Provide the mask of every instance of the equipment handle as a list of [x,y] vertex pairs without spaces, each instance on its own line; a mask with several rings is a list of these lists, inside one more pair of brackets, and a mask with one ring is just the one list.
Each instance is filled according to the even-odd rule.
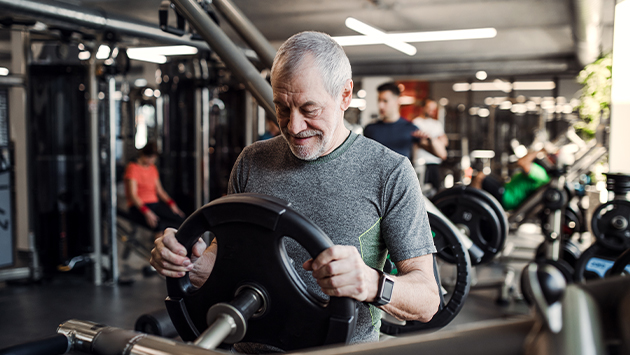
[[0,355],[57,355],[66,354],[71,348],[71,342],[64,334],[58,334],[57,335],[37,341],[17,345],[0,350]]

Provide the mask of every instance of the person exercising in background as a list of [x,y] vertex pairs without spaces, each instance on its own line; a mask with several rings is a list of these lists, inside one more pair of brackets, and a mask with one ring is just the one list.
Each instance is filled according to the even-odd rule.
[[157,148],[155,142],[148,142],[145,147],[139,150],[139,156],[136,162],[130,162],[127,166],[124,177],[126,198],[130,217],[136,222],[150,228],[155,231],[162,231],[168,227],[173,227],[178,228],[184,220],[185,215],[178,207],[174,200],[166,193],[161,184],[158,171],[155,165],[157,154]]
[[512,176],[511,180],[506,184],[504,184],[492,176],[479,172],[473,179],[470,185],[472,187],[485,190],[491,194],[500,201],[506,211],[508,211],[516,208],[534,192],[541,187],[550,182],[550,177],[546,170],[540,165],[534,161],[539,154],[545,154],[544,150],[533,151],[522,157],[515,163],[523,170]]
[[399,98],[401,93],[397,84],[393,82],[388,82],[378,86],[378,104],[380,121],[367,125],[364,130],[364,135],[380,143],[398,153],[412,160],[412,147],[419,142],[419,138],[413,135],[418,129],[415,125],[400,116],[400,107]]
[[424,184],[431,184],[431,187],[437,191],[441,188],[442,182],[442,178],[439,170],[439,166],[443,161],[447,159],[447,149],[449,142],[441,122],[437,120],[438,105],[433,99],[425,99],[423,106],[423,115],[412,120],[412,123],[419,129],[414,132],[414,136],[419,139],[418,145],[419,149],[415,152],[414,161],[416,164],[426,166],[425,173]]
[[[290,258],[295,261],[296,271],[311,291],[323,296],[351,297],[358,302],[357,325],[350,343],[378,341],[381,309],[401,319],[428,322],[439,309],[440,299],[433,269],[433,255],[436,251],[421,190],[411,163],[408,159],[373,141],[348,130],[344,124],[344,113],[351,104],[353,84],[350,63],[341,46],[328,35],[317,32],[303,32],[290,37],[278,50],[271,71],[272,90],[281,136],[253,143],[243,150],[234,165],[229,181],[228,193],[261,193],[285,200],[297,211],[310,219],[328,235],[335,245],[325,250],[313,259],[298,245],[287,237],[284,245]],[[201,240],[193,246],[191,258],[175,236],[175,230],[167,229],[162,237],[156,239],[151,262],[158,272],[168,277],[184,277],[188,271],[191,281],[198,286],[204,283],[212,270],[218,247],[214,241],[208,248]],[[387,278],[382,271],[388,251],[399,270],[398,276],[392,276],[393,285],[389,301],[378,294]],[[249,352],[261,350],[248,344],[235,344],[235,350]]]

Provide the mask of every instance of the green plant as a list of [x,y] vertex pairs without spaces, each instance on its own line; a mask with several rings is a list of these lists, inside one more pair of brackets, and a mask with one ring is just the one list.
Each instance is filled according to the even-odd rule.
[[612,53],[608,53],[591,64],[586,65],[584,69],[580,71],[577,80],[583,86],[580,98],[579,113],[581,120],[575,123],[574,126],[577,132],[586,138],[592,138],[601,119],[607,119],[610,114],[612,67]]

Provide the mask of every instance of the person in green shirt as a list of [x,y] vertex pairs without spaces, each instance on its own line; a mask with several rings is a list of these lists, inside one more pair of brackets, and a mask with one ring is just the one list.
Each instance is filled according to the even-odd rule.
[[480,172],[474,178],[470,186],[476,188],[485,190],[491,194],[500,201],[506,211],[515,209],[533,193],[541,187],[549,183],[551,179],[545,168],[535,162],[534,161],[539,153],[544,153],[544,150],[531,152],[518,160],[517,165],[523,170],[514,174],[508,183],[504,184],[492,176],[488,176]]

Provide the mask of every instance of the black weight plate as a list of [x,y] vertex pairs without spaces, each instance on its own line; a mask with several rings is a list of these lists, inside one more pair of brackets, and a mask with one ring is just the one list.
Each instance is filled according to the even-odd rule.
[[588,280],[599,279],[604,278],[614,263],[621,253],[622,252],[611,250],[601,245],[600,246],[599,241],[585,250],[577,261],[573,278],[575,282],[584,282]]
[[[493,196],[489,193],[487,191],[470,187],[467,187],[468,192],[474,194],[478,197],[482,199],[491,206],[497,215],[500,223],[502,234],[506,239],[509,231],[507,215],[501,203]],[[502,250],[502,247],[498,250]],[[504,239],[503,243],[506,241]]]
[[[563,260],[574,269],[578,260],[582,254],[580,248],[575,243],[570,240],[566,240],[562,242],[561,250],[560,259]],[[536,251],[536,260],[546,259],[546,247],[547,243],[543,241],[538,247]]]
[[[498,213],[495,205],[496,199],[483,191],[465,186],[458,186],[438,193],[432,200],[438,209],[454,224],[459,226],[463,225],[466,227],[469,238],[482,250],[484,254],[479,263],[485,263],[493,259],[496,254],[502,249],[506,239],[507,223],[505,215],[499,203],[498,207],[501,208],[501,213]],[[477,264],[473,259],[473,265]]]
[[[591,225],[593,233],[601,245],[613,250],[622,252],[630,247],[630,202],[623,200],[614,200],[606,203],[597,208],[593,214]],[[613,226],[613,221],[621,216],[625,221],[625,227],[621,228],[617,228]]]
[[313,258],[333,244],[323,231],[303,216],[292,209],[286,202],[267,196],[255,194],[235,194],[220,198],[204,206],[191,215],[182,225],[176,235],[178,241],[187,248],[189,257],[197,237],[207,231],[211,231],[218,240],[218,252],[213,270],[205,284],[197,289],[192,285],[188,276],[180,278],[167,278],[167,308],[182,340],[191,341],[207,328],[206,317],[208,309],[214,304],[231,301],[239,287],[245,284],[255,284],[268,295],[267,310],[261,317],[249,319],[247,333],[242,341],[272,345],[286,351],[349,341],[356,323],[356,303],[352,299],[331,297],[328,303],[309,291],[292,266],[282,241],[284,237],[289,237],[300,243]]
[[468,253],[464,246],[457,236],[447,224],[438,216],[432,213],[428,212],[429,221],[434,237],[434,243],[438,252],[438,256],[445,255],[450,255],[456,267],[456,283],[449,300],[443,308],[435,314],[431,321],[424,323],[416,321],[409,321],[403,326],[395,324],[382,320],[381,331],[386,334],[394,335],[431,329],[436,330],[448,324],[455,318],[462,308],[470,290],[471,278],[470,280],[471,265]]
[[569,238],[575,233],[581,231],[581,219],[578,213],[571,208],[572,207],[567,206],[565,210],[564,219],[564,223],[562,229],[562,233],[564,238]]
[[626,275],[630,275],[630,249],[625,250],[615,261],[613,265],[609,271],[609,275],[611,276]]

